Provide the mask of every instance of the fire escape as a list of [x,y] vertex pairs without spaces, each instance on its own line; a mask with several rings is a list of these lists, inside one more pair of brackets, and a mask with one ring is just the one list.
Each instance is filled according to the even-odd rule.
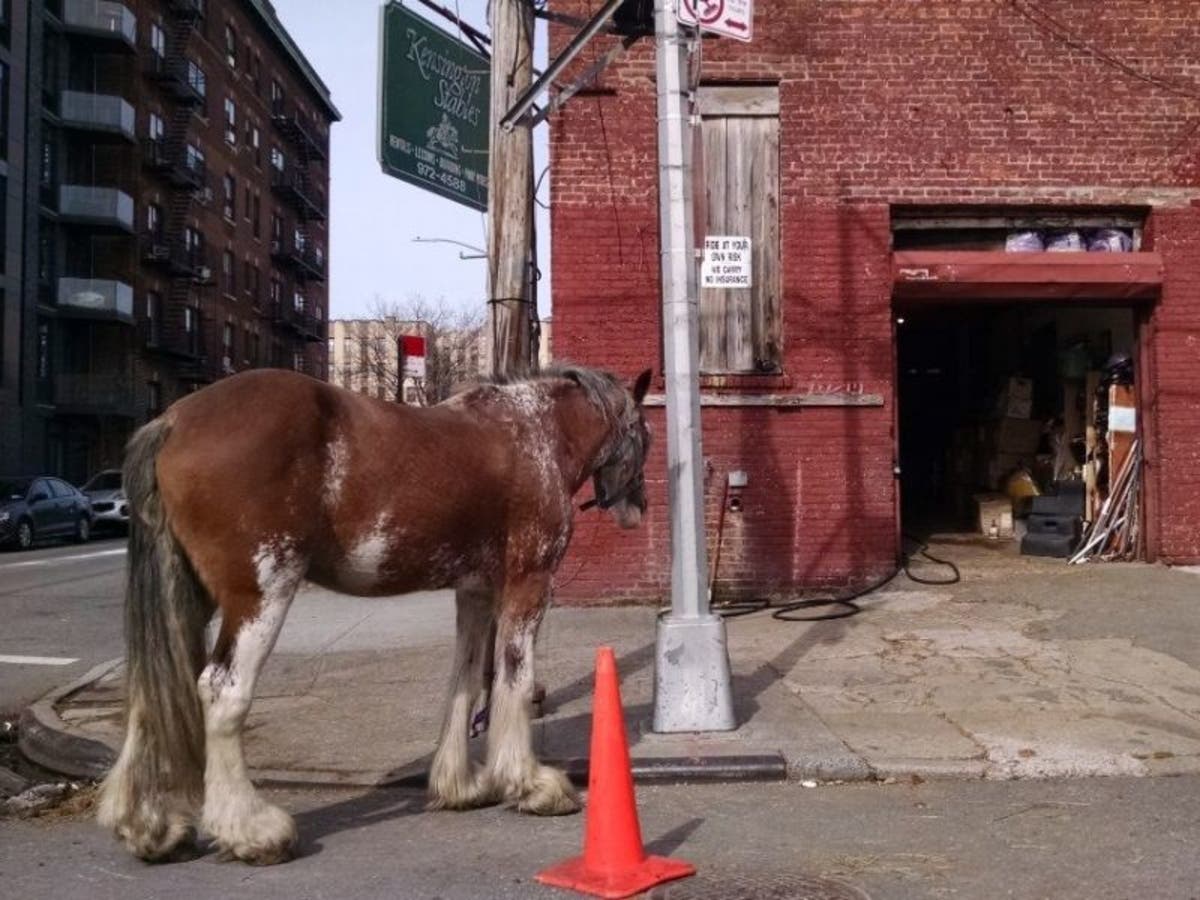
[[211,331],[213,323],[193,300],[197,290],[214,284],[212,265],[201,233],[188,229],[188,220],[195,206],[208,204],[213,199],[204,157],[189,146],[189,130],[193,116],[205,110],[206,86],[204,73],[188,56],[187,49],[203,15],[203,0],[169,0],[165,53],[152,49],[147,55],[146,76],[157,84],[169,103],[162,138],[151,137],[145,141],[143,160],[146,167],[160,175],[171,191],[160,227],[142,236],[142,264],[159,269],[169,280],[169,288],[163,300],[160,321],[147,321],[144,342],[146,349],[173,358],[182,381],[211,382],[220,376],[220,361]]
[[326,263],[323,250],[314,242],[310,223],[326,220],[325,201],[316,187],[318,179],[312,176],[313,169],[327,160],[326,143],[293,105],[289,107],[281,97],[272,104],[272,124],[286,142],[292,161],[280,166],[271,161],[271,191],[292,211],[280,234],[272,235],[271,256],[277,267],[290,277],[282,296],[275,300],[268,312],[274,324],[290,334],[293,345],[302,352],[306,344],[325,342],[327,330],[321,306],[307,289],[326,280]]

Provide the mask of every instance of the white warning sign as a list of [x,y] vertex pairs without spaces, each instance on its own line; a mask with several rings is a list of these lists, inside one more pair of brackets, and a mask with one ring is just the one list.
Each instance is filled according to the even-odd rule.
[[752,287],[752,267],[751,238],[744,236],[706,236],[704,246],[704,254],[701,266],[701,287],[721,289],[748,288]]
[[677,13],[678,20],[685,25],[696,26],[705,31],[747,42],[752,40],[753,12],[753,0],[678,0]]

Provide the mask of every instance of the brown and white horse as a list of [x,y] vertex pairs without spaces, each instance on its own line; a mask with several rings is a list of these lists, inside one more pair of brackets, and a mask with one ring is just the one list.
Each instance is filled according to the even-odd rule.
[[[578,801],[564,773],[538,763],[533,754],[529,722],[535,635],[549,599],[551,580],[572,535],[573,495],[591,477],[599,506],[610,509],[621,527],[635,527],[645,508],[642,470],[649,439],[641,408],[651,372],[643,372],[630,392],[609,374],[582,368],[559,368],[524,381],[485,383],[432,408],[418,409],[375,400],[288,371],[262,370],[231,377],[184,399],[136,433],[128,447],[124,483],[132,510],[126,607],[128,723],[123,750],[101,788],[98,818],[144,860],[166,859],[190,853],[197,823],[223,854],[259,864],[289,859],[297,836],[291,816],[257,796],[247,774],[241,738],[257,679],[302,580],[353,595],[386,595],[445,587],[456,590],[457,646],[443,726],[429,775],[430,806],[461,809],[504,801],[535,814],[561,814],[578,810]],[[468,756],[469,719],[493,654],[496,661],[485,763],[476,770]],[[206,649],[206,626],[217,611],[221,620],[212,651]]]

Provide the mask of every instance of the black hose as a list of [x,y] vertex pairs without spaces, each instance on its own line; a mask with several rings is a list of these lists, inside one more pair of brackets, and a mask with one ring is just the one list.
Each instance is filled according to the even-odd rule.
[[[881,589],[903,572],[915,583],[929,585],[948,585],[958,583],[961,579],[960,571],[955,563],[929,554],[927,544],[909,535],[903,536],[918,545],[914,552],[904,552],[898,565],[889,575],[867,586],[841,596],[811,598],[779,604],[774,603],[766,598],[756,598],[744,601],[733,601],[713,605],[713,611],[725,618],[734,618],[751,615],[768,610],[772,610],[772,618],[788,622],[806,622],[827,621],[851,617],[863,611],[855,601]],[[914,553],[924,557],[934,563],[948,568],[953,572],[947,579],[930,579],[914,575],[910,569],[910,563]],[[842,608],[819,615],[795,615],[798,612],[827,606]]]

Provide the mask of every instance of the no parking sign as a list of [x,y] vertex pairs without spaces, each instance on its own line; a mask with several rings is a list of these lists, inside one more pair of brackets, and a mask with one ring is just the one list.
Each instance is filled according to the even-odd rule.
[[677,15],[680,22],[686,25],[698,27],[705,31],[747,42],[751,41],[753,20],[753,0],[678,0]]

